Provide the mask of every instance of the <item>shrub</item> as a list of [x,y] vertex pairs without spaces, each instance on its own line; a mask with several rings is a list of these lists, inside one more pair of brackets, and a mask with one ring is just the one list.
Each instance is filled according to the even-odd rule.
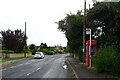
[[33,56],[34,54],[35,56],[35,52],[37,52],[37,49],[32,49],[31,51]]
[[43,52],[45,54],[50,55],[54,55],[55,54],[54,51],[49,50],[51,49],[40,49],[39,51]]
[[53,52],[62,54],[64,53],[60,50],[56,50]]
[[5,53],[5,57],[3,58],[9,58],[9,55],[7,54],[14,53],[14,51],[10,50],[0,50],[0,54],[1,52],[2,54]]
[[116,46],[109,46],[111,47],[104,48],[100,48],[97,53],[97,57],[93,59],[94,66],[95,66],[97,71],[100,72],[112,74],[120,74],[120,68],[119,70],[120,66],[120,53],[117,53],[115,47]]
[[14,51],[10,50],[0,50],[0,52],[5,53],[14,53]]

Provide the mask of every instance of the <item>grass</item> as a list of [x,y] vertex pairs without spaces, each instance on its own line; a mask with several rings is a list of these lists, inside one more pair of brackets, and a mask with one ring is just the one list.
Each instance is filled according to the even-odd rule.
[[0,59],[0,63],[3,62],[10,61],[6,59],[2,59],[1,61]]
[[2,62],[6,62],[7,61],[20,59],[27,58],[32,58],[34,56],[28,56],[26,57],[15,57],[11,58],[3,59],[0,60],[0,64]]
[[96,68],[94,67],[87,67],[88,70],[92,72],[96,71]]
[[29,56],[25,57],[18,57],[8,58],[11,60],[21,59],[26,58],[32,58],[34,56]]

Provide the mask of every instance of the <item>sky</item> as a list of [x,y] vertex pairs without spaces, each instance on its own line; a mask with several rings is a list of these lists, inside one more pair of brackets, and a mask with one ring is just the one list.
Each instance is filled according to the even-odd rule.
[[[43,43],[47,43],[48,46],[53,46],[57,45],[66,46],[67,44],[67,40],[63,32],[61,32],[57,29],[58,25],[54,22],[57,22],[62,19],[65,18],[66,14],[69,14],[70,12],[74,14],[76,14],[78,10],[84,9],[84,0],[0,0],[0,31],[2,30],[6,30],[10,29],[11,30],[22,29],[22,31],[24,31],[25,21],[27,24],[27,38],[28,36],[27,42],[28,46],[30,44],[34,44],[38,46],[43,42]],[[87,2],[87,7],[88,9],[88,4],[93,4],[92,0],[86,0]]]

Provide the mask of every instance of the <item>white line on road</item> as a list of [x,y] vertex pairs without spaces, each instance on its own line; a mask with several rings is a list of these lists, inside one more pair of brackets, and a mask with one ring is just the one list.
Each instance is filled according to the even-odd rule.
[[40,70],[40,69],[39,67],[36,71]]
[[28,75],[32,74],[30,73],[26,74]]
[[66,69],[67,69],[67,65],[63,65],[63,68]]

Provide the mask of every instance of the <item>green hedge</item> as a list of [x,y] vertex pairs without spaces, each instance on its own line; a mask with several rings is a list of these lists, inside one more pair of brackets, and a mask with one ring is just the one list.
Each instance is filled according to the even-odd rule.
[[51,49],[40,49],[39,51],[43,52],[45,54],[50,55],[54,55],[55,53],[56,52],[49,50]]
[[62,54],[64,53],[60,50],[56,50],[53,52]]
[[111,47],[104,48],[100,48],[97,53],[97,57],[93,59],[94,66],[95,66],[97,71],[100,72],[111,74],[115,74],[120,75],[120,53],[117,53],[116,50],[115,46],[109,46]]
[[14,53],[14,51],[10,50],[0,50],[0,53]]

